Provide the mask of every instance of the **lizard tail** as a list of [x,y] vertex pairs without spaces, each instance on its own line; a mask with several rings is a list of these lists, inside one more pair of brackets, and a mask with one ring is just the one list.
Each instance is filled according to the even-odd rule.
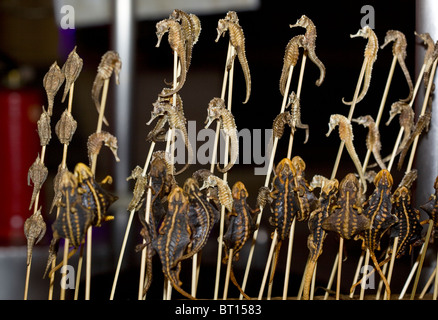
[[[48,275],[50,279],[55,271],[56,272],[59,269],[64,265],[64,261],[61,261],[58,265],[50,270],[49,274]],[[74,248],[73,248],[68,255],[67,260],[69,260],[76,252],[78,248],[78,247]]]
[[191,295],[181,288],[179,284],[178,285],[178,280],[173,277],[174,276],[169,275],[168,278],[170,281],[172,285],[172,287],[187,298],[193,300],[197,300],[196,298]]
[[310,290],[311,283],[313,275],[314,270],[315,268],[316,262],[314,259],[310,259],[306,269],[304,273],[304,279],[303,292],[302,299],[305,300],[309,300]]
[[237,288],[241,294],[242,294],[245,299],[250,300],[252,299],[246,294],[238,283],[236,279],[234,273],[232,265],[231,267],[230,274],[230,278],[232,282]]
[[275,273],[278,262],[278,258],[282,242],[283,241],[279,240],[276,245],[274,253],[274,259],[272,268],[270,278],[269,283],[272,283],[274,278]]

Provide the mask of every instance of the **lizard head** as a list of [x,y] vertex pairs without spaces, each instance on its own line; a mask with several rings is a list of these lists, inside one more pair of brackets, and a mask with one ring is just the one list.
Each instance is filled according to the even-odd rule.
[[296,173],[295,168],[292,162],[289,158],[283,158],[277,165],[275,171],[275,172],[277,176],[282,175],[287,175],[291,174],[295,176]]
[[170,19],[166,19],[159,21],[156,25],[156,35],[158,40],[157,41],[156,47],[159,47],[163,36],[169,29],[169,25],[168,20]]
[[393,184],[393,180],[392,176],[388,170],[384,169],[381,169],[376,175],[374,181],[374,183],[376,187],[379,185],[385,185],[389,188],[391,188]]
[[178,186],[175,186],[171,191],[169,195],[168,200],[169,204],[186,204],[188,203],[188,199],[184,192],[182,188]]
[[290,24],[290,28],[298,27],[302,27],[305,28],[310,25],[310,20],[306,15],[302,15],[297,21],[295,24],[291,25]]
[[360,189],[360,185],[359,181],[354,173],[348,173],[341,182],[339,188],[341,193],[344,194],[348,192],[354,194],[352,195],[357,194],[359,189]]
[[304,172],[306,165],[303,159],[299,156],[295,156],[291,161],[293,166],[297,172]]
[[77,163],[74,169],[74,173],[78,180],[78,182],[82,183],[83,181],[94,177],[94,175],[89,167],[83,163],[79,162],[81,163]]
[[223,36],[228,29],[228,25],[231,20],[224,19],[220,19],[218,22],[217,31],[217,37],[215,41],[216,42],[218,42],[220,37]]
[[64,170],[60,179],[60,189],[62,190],[69,189],[71,190],[71,194],[73,194],[75,189],[78,187],[78,182],[77,178],[74,174],[67,170]]
[[248,197],[248,193],[246,188],[244,184],[240,181],[238,181],[233,185],[232,190],[232,195],[233,199],[238,199],[236,200],[245,199]]

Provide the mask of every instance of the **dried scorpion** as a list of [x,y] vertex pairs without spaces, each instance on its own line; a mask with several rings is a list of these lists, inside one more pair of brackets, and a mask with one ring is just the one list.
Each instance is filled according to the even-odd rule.
[[177,86],[171,90],[167,92],[160,93],[161,97],[169,96],[174,94],[181,90],[186,80],[187,72],[187,64],[186,49],[184,41],[184,36],[181,24],[173,19],[166,19],[159,21],[156,25],[156,34],[158,39],[156,47],[159,47],[163,36],[168,31],[168,41],[171,48],[174,53],[178,56],[181,67],[181,72]]
[[381,146],[380,133],[378,127],[373,118],[369,115],[365,115],[367,116],[362,116],[351,120],[353,121],[363,125],[363,126],[368,128],[368,133],[366,139],[366,143],[367,149],[371,151],[378,164],[381,169],[386,169],[386,166],[381,157],[380,150],[381,152]]
[[[375,251],[380,249],[380,240],[384,233],[399,220],[392,212],[392,206],[391,189],[393,184],[393,180],[392,176],[388,170],[382,169],[377,174],[374,181],[375,189],[367,201],[364,205],[364,214],[370,221],[370,228],[360,234],[355,238],[362,240],[362,246],[363,250],[368,249],[373,262],[386,287],[387,296],[390,296],[390,287],[385,277],[380,268],[375,255]],[[352,292],[355,286],[361,283],[361,281],[351,287],[350,292]]]
[[[256,215],[260,212],[260,208],[252,209],[247,203],[248,193],[243,182],[237,181],[232,188],[233,206],[232,211],[227,214],[227,229],[223,236],[224,246],[224,256],[222,263],[227,264],[229,257],[230,259],[229,252],[232,248],[233,252],[233,256],[232,257],[233,261],[238,261],[240,257],[240,252],[247,240],[251,238],[257,227],[255,220]],[[233,267],[231,267],[230,278],[234,285],[238,288],[240,292],[247,300],[251,299],[244,292],[238,283],[233,272]]]
[[186,119],[181,111],[179,111],[167,100],[163,100],[159,99],[153,103],[154,110],[151,113],[151,118],[147,124],[148,126],[156,117],[164,117],[169,124],[170,128],[179,130],[181,133],[188,151],[188,161],[181,170],[175,173],[176,176],[181,173],[187,169],[189,165],[193,162],[194,156],[193,150],[192,146],[188,137],[186,126]]
[[[356,103],[359,103],[366,95],[370,85],[373,65],[377,58],[377,53],[379,48],[377,36],[374,32],[370,27],[366,25],[361,29],[354,35],[350,35],[350,38],[361,37],[368,39],[368,41],[365,49],[364,56],[366,60],[366,66],[364,78],[364,83],[361,91],[359,95],[356,100]],[[354,101],[346,102],[343,97],[342,102],[347,105],[352,105]]]
[[325,76],[326,70],[325,66],[317,56],[315,52],[316,46],[316,39],[317,35],[316,28],[314,24],[311,19],[304,15],[302,15],[295,24],[291,25],[290,24],[290,28],[297,27],[302,27],[306,29],[306,32],[303,39],[302,38],[302,43],[309,56],[310,60],[319,68],[320,72],[320,76],[316,83],[317,86],[320,86],[324,80]]
[[307,244],[309,251],[308,263],[304,274],[303,299],[308,301],[311,282],[317,260],[323,251],[323,245],[326,235],[326,231],[321,227],[324,221],[331,213],[336,200],[339,184],[338,179],[328,180],[321,185],[321,191],[319,199],[319,207],[311,212],[308,222],[308,226],[310,233],[308,237]]
[[231,45],[235,48],[234,56],[230,58],[227,62],[227,68],[231,68],[231,64],[235,57],[237,55],[243,71],[245,79],[246,85],[246,97],[244,103],[245,105],[248,101],[251,93],[251,78],[250,71],[245,51],[245,39],[242,27],[240,25],[237,18],[237,14],[234,12],[229,12],[226,18],[218,20],[217,33],[217,37],[215,41],[218,42],[220,37],[224,35],[227,30],[229,33]]
[[219,120],[221,124],[222,129],[231,142],[230,150],[231,156],[230,161],[223,170],[219,166],[219,162],[217,165],[218,170],[223,173],[229,171],[238,160],[239,144],[237,134],[237,130],[234,118],[232,114],[225,106],[224,100],[220,98],[213,98],[210,102],[207,110],[208,114],[207,118],[205,122],[206,123],[205,128],[208,128],[214,120]]
[[156,238],[152,240],[153,247],[160,257],[163,273],[177,291],[189,299],[197,299],[185,291],[181,287],[182,283],[179,278],[181,267],[181,263],[180,259],[184,254],[190,242],[191,230],[189,226],[187,213],[189,206],[189,200],[181,187],[175,186],[169,195],[168,200],[168,209],[163,221],[158,231]]
[[49,117],[52,116],[53,111],[54,99],[55,96],[64,82],[65,78],[64,74],[61,70],[56,62],[54,62],[49,69],[49,71],[45,75],[43,79],[43,85],[45,89],[48,101],[48,110],[47,110]]
[[414,89],[412,80],[409,72],[406,65],[405,61],[407,54],[406,50],[407,44],[406,38],[404,34],[397,30],[388,30],[384,39],[384,43],[381,47],[382,50],[388,43],[394,41],[392,49],[393,55],[396,57],[406,79],[409,89],[409,94],[407,98],[399,100],[405,102],[410,101],[413,96],[413,91]]
[[333,206],[332,211],[322,224],[322,228],[327,231],[337,232],[341,237],[347,240],[351,239],[358,234],[362,232],[370,227],[370,221],[363,213],[363,208],[362,195],[360,191],[360,184],[354,173],[349,173],[344,177],[339,186],[339,195],[335,206]]
[[344,142],[348,152],[351,158],[352,159],[357,170],[363,185],[363,193],[366,193],[367,185],[365,177],[363,173],[361,164],[354,147],[353,142],[353,138],[354,138],[351,124],[349,120],[345,116],[338,114],[334,114],[330,116],[329,126],[329,130],[326,135],[328,137],[334,128],[339,125],[339,135],[340,139]]
[[[97,73],[93,83],[91,94],[93,100],[95,104],[98,113],[99,115],[101,111],[100,100],[100,96],[105,80],[108,80],[114,71],[115,76],[116,84],[119,85],[119,76],[122,65],[122,62],[118,53],[114,51],[110,50],[105,53],[102,57],[97,69]],[[109,126],[107,119],[103,115],[103,121],[105,125]]]

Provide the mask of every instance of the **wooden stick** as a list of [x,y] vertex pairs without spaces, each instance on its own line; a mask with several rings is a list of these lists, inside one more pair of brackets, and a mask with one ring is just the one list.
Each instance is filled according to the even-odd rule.
[[286,264],[285,275],[282,298],[283,300],[287,300],[287,296],[289,281],[292,256],[293,244],[294,237],[295,223],[296,220],[295,217],[292,223],[291,229],[289,237],[288,248]]
[[[419,297],[419,300],[423,299],[430,286],[432,285],[432,283],[436,277],[437,266],[431,274],[428,280]],[[435,292],[434,293],[435,295]],[[435,298],[434,299],[435,301]]]
[[231,270],[232,266],[233,252],[233,248],[229,249],[229,259],[228,259],[226,275],[224,287],[223,300],[227,300],[228,290],[229,283]]
[[434,288],[433,295],[433,300],[437,300],[438,294],[438,254],[437,257],[437,261],[435,271],[434,270],[435,276]]
[[341,279],[342,261],[343,247],[344,239],[341,237],[339,241],[339,247],[338,254],[339,256],[338,260],[337,277],[336,296],[336,300],[339,300],[340,298],[340,285]]
[[364,298],[365,285],[367,277],[367,270],[366,265],[367,267],[369,263],[370,253],[370,252],[367,248],[366,252],[364,265],[362,282],[361,285],[360,295],[359,300],[363,300]]
[[[251,265],[252,259],[259,230],[257,228],[253,235],[252,241],[249,253],[246,267],[243,281],[241,286],[243,291],[245,291]],[[278,138],[274,137],[273,141],[273,145],[269,159],[269,163],[264,185],[266,187],[268,187],[273,167],[274,160],[278,143]],[[283,98],[280,113],[284,112],[287,101],[288,95],[289,90],[294,68],[292,65],[289,70],[286,86],[285,92]],[[260,207],[260,212],[257,217],[257,222],[255,223],[259,226],[261,221],[264,208]],[[239,297],[240,300],[244,299],[242,293]]]
[[425,244],[424,242],[417,257],[416,261],[412,267],[407,279],[403,287],[398,299],[401,300],[403,299],[405,294],[412,279],[414,274],[418,267],[419,261],[423,251],[425,250]]
[[[364,260],[365,253],[363,250],[362,252],[358,262],[356,270],[353,281],[353,284],[357,283],[357,281],[359,277],[359,275],[363,260]],[[355,287],[354,290],[350,293],[349,297],[351,298],[355,297],[354,296]]]
[[258,299],[261,300],[263,295],[264,288],[266,283],[269,270],[268,266],[270,265],[272,260],[275,247],[277,243],[278,237],[278,233],[275,229],[274,234],[271,243],[271,245],[268,257],[266,264],[266,266],[262,280],[262,284],[259,292]]
[[[396,253],[398,251],[396,251],[398,244],[399,237],[395,237],[393,245],[393,253],[390,262],[390,264],[387,279],[388,284],[390,284],[392,276],[392,273],[394,265]],[[388,296],[386,291],[385,290],[384,296],[384,300],[390,300],[390,296]]]

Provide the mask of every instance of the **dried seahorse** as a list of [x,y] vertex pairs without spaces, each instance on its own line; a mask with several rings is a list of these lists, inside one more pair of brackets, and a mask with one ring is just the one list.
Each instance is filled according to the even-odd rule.
[[31,215],[24,223],[24,233],[26,237],[27,241],[27,265],[29,265],[31,261],[33,248],[44,236],[46,232],[46,224],[41,214],[41,207],[36,212]]
[[431,117],[431,111],[428,107],[428,110],[422,115],[420,115],[419,119],[418,119],[416,124],[409,137],[409,138],[401,152],[397,166],[397,169],[400,170],[403,164],[405,158],[410,147],[414,141],[416,137],[419,137],[423,131],[423,129],[427,131],[430,123]]
[[292,120],[292,116],[288,110],[277,115],[273,122],[273,137],[278,138],[276,139],[281,139],[284,133],[284,128],[287,123],[292,129],[293,125]]
[[76,47],[70,52],[70,53],[65,63],[62,68],[62,72],[64,73],[65,78],[65,82],[64,93],[62,98],[62,102],[64,102],[66,97],[70,90],[72,85],[78,77],[82,69],[83,65],[83,61],[80,57],[76,52]]
[[305,129],[306,133],[304,144],[308,141],[309,133],[309,127],[308,125],[301,122],[301,118],[300,101],[296,94],[292,90],[292,92],[289,97],[289,101],[288,105],[291,105],[291,109],[292,123],[293,124],[292,129],[294,133],[296,128]]
[[227,182],[216,176],[212,174],[209,174],[204,176],[204,180],[203,184],[200,188],[200,190],[211,187],[217,187],[218,191],[218,195],[220,203],[223,206],[230,212],[232,211],[233,205],[233,199],[232,194]]
[[[349,36],[352,38],[358,37],[362,37],[369,40],[368,41],[365,49],[364,56],[366,60],[366,67],[365,72],[362,89],[360,93],[357,98],[356,103],[359,103],[366,95],[370,85],[373,65],[377,58],[377,54],[379,47],[378,43],[378,39],[375,33],[370,27],[366,25],[355,34]],[[352,105],[354,101],[346,102],[343,97],[342,102],[347,105]]]
[[[109,79],[114,71],[115,76],[116,84],[119,85],[119,74],[122,66],[122,62],[118,53],[114,51],[110,50],[105,53],[101,58],[100,64],[98,65],[96,77],[95,77],[92,88],[91,95],[96,107],[98,114],[100,114],[100,94],[102,90],[105,80]],[[104,124],[108,126],[108,122],[104,115],[103,120]]]
[[208,114],[205,127],[207,129],[214,120],[219,120],[221,123],[221,127],[227,137],[229,137],[231,142],[230,146],[231,156],[230,161],[225,168],[221,169],[218,162],[217,167],[220,172],[224,173],[230,170],[236,162],[238,158],[239,146],[238,138],[237,134],[237,130],[234,118],[231,112],[225,107],[225,103],[223,99],[219,98],[213,98],[210,102],[207,110]]
[[316,83],[317,86],[320,86],[324,80],[325,76],[326,70],[325,66],[317,56],[315,52],[316,44],[316,39],[317,35],[316,28],[312,20],[303,14],[297,21],[294,25],[290,25],[290,28],[297,27],[302,27],[306,29],[306,32],[304,36],[303,43],[304,47],[308,54],[309,59],[319,68],[320,72],[320,76]]
[[423,64],[425,65],[424,76],[423,78],[425,87],[427,87],[429,81],[431,68],[432,68],[434,51],[435,51],[435,44],[429,33],[425,33],[419,34],[416,32],[414,32],[416,36],[417,36],[422,39],[424,44],[426,47],[426,52],[424,56],[424,60]]
[[170,128],[179,130],[183,137],[186,146],[188,150],[188,160],[184,167],[179,171],[174,174],[177,175],[185,171],[192,162],[194,157],[194,152],[191,144],[189,140],[187,131],[186,126],[186,120],[183,114],[177,110],[166,100],[160,102],[160,98],[152,104],[154,108],[151,114],[151,118],[147,125],[148,125],[157,117],[165,116],[169,124]]
[[282,71],[280,79],[280,92],[283,97],[285,92],[288,75],[290,68],[296,66],[299,56],[299,47],[304,48],[304,35],[297,35],[292,38],[288,43],[285,50],[285,55],[284,55]]
[[177,86],[171,90],[167,91],[166,93],[162,92],[159,95],[163,97],[175,94],[182,88],[186,80],[187,70],[187,63],[186,50],[184,42],[184,37],[182,27],[178,22],[172,19],[166,19],[159,21],[156,25],[156,34],[158,39],[156,47],[159,47],[163,36],[168,31],[168,41],[171,48],[173,52],[177,54],[181,67],[181,72]]
[[30,210],[35,200],[37,195],[42,187],[42,186],[47,178],[48,174],[48,170],[47,168],[41,160],[39,153],[37,157],[37,158],[31,166],[28,171],[28,183],[29,187],[32,180],[33,186],[33,190],[30,204],[29,209]]
[[338,114],[332,114],[330,118],[329,124],[329,130],[326,135],[328,137],[334,128],[339,125],[339,135],[340,139],[344,142],[348,152],[357,170],[363,185],[363,189],[362,191],[365,195],[367,187],[367,183],[364,175],[362,170],[362,166],[354,147],[353,142],[354,137],[352,127],[350,121],[345,116]]
[[49,70],[45,75],[43,79],[43,85],[45,89],[48,101],[48,112],[49,116],[52,116],[54,100],[54,98],[62,84],[64,83],[65,78],[64,74],[61,70],[56,62],[54,62],[49,69]]
[[409,94],[407,98],[399,100],[403,102],[412,100],[413,94],[414,89],[412,80],[408,69],[407,68],[405,61],[407,54],[406,50],[407,44],[406,38],[404,34],[397,30],[388,30],[384,40],[384,44],[380,48],[382,49],[388,44],[394,40],[393,48],[392,49],[393,55],[397,57],[397,60],[405,76],[407,83],[409,87]]
[[367,149],[371,151],[378,164],[381,169],[386,169],[386,166],[382,159],[380,154],[381,148],[380,132],[374,120],[370,115],[365,115],[367,116],[362,116],[351,120],[353,121],[364,126],[364,127],[368,128],[368,133],[366,139],[366,143]]
[[169,19],[173,19],[180,22],[182,28],[184,39],[186,51],[186,71],[188,71],[191,64],[193,47],[199,38],[199,36],[201,29],[200,21],[197,16],[193,14],[189,14],[179,9],[175,9],[170,15]]
[[249,66],[246,55],[245,48],[245,39],[242,27],[241,27],[237,21],[230,16],[227,15],[228,18],[219,20],[217,30],[217,37],[215,41],[218,42],[219,38],[224,35],[226,31],[229,31],[231,45],[235,48],[236,51],[233,57],[226,63],[229,68],[231,65],[231,61],[237,56],[241,65],[244,74],[246,85],[246,97],[243,103],[244,105],[248,102],[251,92],[251,78]]
[[91,166],[93,156],[97,156],[100,151],[102,146],[104,145],[110,149],[114,156],[116,161],[119,162],[120,160],[117,154],[118,146],[117,138],[108,132],[104,131],[99,132],[92,133],[88,138],[87,145],[89,162]]

